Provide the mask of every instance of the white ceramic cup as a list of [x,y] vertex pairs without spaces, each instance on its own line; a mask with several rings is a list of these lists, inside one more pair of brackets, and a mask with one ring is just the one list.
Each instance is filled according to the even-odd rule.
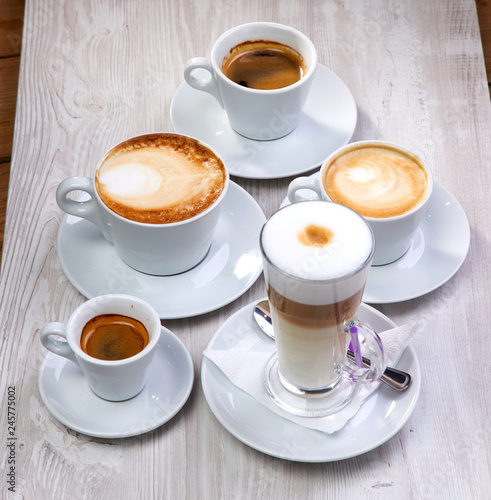
[[[137,395],[143,388],[146,382],[149,368],[161,333],[161,326],[160,319],[156,311],[147,303],[139,298],[127,295],[109,294],[95,297],[85,302],[73,312],[67,323],[55,322],[49,323],[41,330],[40,339],[45,348],[58,355],[65,357],[79,366],[83,372],[92,391],[101,398],[112,401],[121,401],[129,399]],[[143,350],[134,356],[122,360],[110,361],[95,358],[87,354],[81,349],[80,340],[82,330],[89,320],[103,314],[117,314],[131,317],[143,323],[149,335],[149,342]]]
[[[127,265],[143,273],[154,275],[172,275],[187,271],[201,262],[209,250],[220,215],[221,207],[229,186],[229,175],[225,168],[226,178],[224,189],[218,199],[204,211],[191,218],[176,223],[154,224],[138,222],[122,217],[106,206],[99,195],[94,183],[94,177],[72,177],[60,182],[56,195],[58,204],[66,213],[87,219],[97,226],[107,240],[113,244],[118,255]],[[115,146],[107,152],[97,166],[95,172],[112,153],[129,141],[155,136],[160,134],[149,134],[130,139]],[[74,200],[67,196],[73,191],[82,191],[91,195],[88,201]],[[200,141],[192,139],[211,151],[216,157],[221,158],[212,148]]]
[[386,265],[399,259],[408,251],[416,231],[423,219],[432,193],[434,181],[430,168],[416,155],[403,147],[384,141],[369,140],[351,143],[335,151],[326,159],[322,165],[319,178],[311,177],[299,177],[291,182],[288,189],[288,200],[293,203],[309,199],[319,199],[331,201],[323,184],[324,174],[333,162],[341,156],[357,148],[371,145],[388,147],[401,153],[420,165],[426,171],[428,184],[424,200],[407,212],[397,216],[376,218],[372,217],[364,217],[371,227],[375,237],[375,252],[372,265]]
[[[195,89],[208,92],[218,101],[227,114],[231,127],[238,133],[253,140],[272,140],[285,136],[294,130],[298,123],[313,80],[317,64],[317,54],[314,44],[302,33],[291,27],[279,24],[266,22],[253,22],[232,28],[220,36],[213,46],[210,59],[199,57],[190,60],[185,64],[184,76],[187,83]],[[303,57],[307,71],[299,81],[287,87],[270,90],[261,90],[244,87],[234,82],[224,75],[222,68],[223,61],[232,49],[243,41],[265,40],[279,42],[294,49]]]

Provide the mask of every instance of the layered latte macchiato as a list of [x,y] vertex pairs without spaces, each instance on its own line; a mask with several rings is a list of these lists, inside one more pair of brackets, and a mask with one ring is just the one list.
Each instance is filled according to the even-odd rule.
[[276,212],[265,225],[261,235],[261,247],[266,260],[265,271],[281,374],[291,383],[298,387],[311,389],[324,388],[334,384],[340,376],[337,367],[344,358],[349,340],[344,330],[346,324],[355,317],[362,298],[368,265],[373,253],[373,238],[370,228],[360,216],[346,207],[333,203],[319,201],[292,204]]
[[348,206],[363,216],[373,218],[385,218],[394,217],[407,213],[422,203],[427,197],[430,183],[428,174],[422,163],[416,156],[386,145],[366,144],[344,152],[331,160],[324,171],[322,180],[325,191],[332,201]]
[[136,222],[154,224],[167,224],[187,220],[207,210],[221,195],[226,183],[226,175],[223,163],[213,152],[192,138],[171,134],[156,134],[137,137],[122,143],[108,153],[97,170],[95,176],[95,184],[98,194],[105,205],[120,216]]

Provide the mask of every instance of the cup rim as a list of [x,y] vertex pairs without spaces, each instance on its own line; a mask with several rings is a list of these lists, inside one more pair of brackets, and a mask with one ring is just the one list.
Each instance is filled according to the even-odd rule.
[[[119,220],[140,227],[157,228],[182,226],[206,216],[210,212],[216,209],[221,203],[227,194],[230,182],[230,174],[223,158],[215,149],[206,143],[195,137],[183,134],[179,134],[171,132],[155,132],[153,133],[147,133],[136,136],[133,136],[121,141],[106,151],[93,170],[92,181],[94,183],[93,190],[101,207]],[[225,174],[225,180],[224,187],[220,195],[208,208],[192,217],[181,221],[165,223],[149,223],[136,221],[122,216],[111,209],[103,202],[95,185],[95,175],[98,170],[115,149],[120,147],[127,142],[144,138],[150,136],[166,136],[181,137],[195,141],[212,152],[222,163]]]
[[320,171],[320,185],[323,192],[328,197],[328,201],[332,201],[329,197],[324,186],[323,179],[325,170],[332,160],[339,157],[347,152],[360,147],[372,145],[379,146],[385,146],[389,148],[394,149],[413,159],[425,169],[428,179],[428,185],[426,195],[422,201],[421,201],[410,210],[401,214],[389,217],[373,217],[361,215],[363,218],[370,222],[395,221],[405,218],[422,209],[427,205],[432,195],[434,184],[434,177],[431,168],[415,153],[403,146],[389,141],[373,139],[374,140],[366,139],[347,144],[339,148],[330,154],[323,162]]
[[[318,57],[317,50],[314,44],[307,35],[293,27],[279,23],[269,22],[248,22],[231,28],[220,35],[213,45],[210,59],[213,67],[217,75],[233,87],[240,89],[247,93],[261,95],[274,95],[284,93],[304,84],[313,77],[318,63]],[[257,89],[245,87],[240,85],[226,77],[222,70],[221,66],[216,59],[216,53],[220,44],[225,38],[238,31],[252,26],[281,29],[292,32],[298,37],[304,40],[310,46],[312,54],[312,61],[305,75],[298,81],[288,86],[276,89]]]
[[[303,283],[309,283],[317,285],[326,285],[332,283],[338,283],[347,280],[351,278],[360,272],[365,268],[370,265],[375,253],[375,237],[372,229],[365,219],[365,218],[349,207],[327,200],[304,200],[296,203],[285,205],[274,212],[264,223],[260,232],[259,241],[261,254],[273,268],[282,274],[290,278]],[[336,278],[320,279],[304,278],[297,276],[285,271],[275,264],[265,252],[263,244],[263,232],[269,220],[278,212],[292,207],[301,203],[332,203],[340,206],[352,212],[365,223],[372,237],[372,241],[371,250],[366,260],[354,270],[347,274]]]
[[[99,295],[88,300],[83,303],[71,314],[67,323],[67,341],[70,347],[76,356],[94,365],[101,366],[110,366],[115,367],[128,365],[133,363],[148,355],[156,346],[160,338],[160,331],[161,325],[160,318],[154,308],[144,300],[137,297],[125,294],[106,294]],[[80,341],[81,331],[84,325],[79,326],[77,332],[73,332],[73,324],[91,303],[96,303],[105,299],[108,300],[124,300],[128,302],[137,303],[145,308],[152,317],[158,324],[158,330],[151,334],[147,345],[138,353],[130,357],[118,360],[104,360],[88,355],[80,346]],[[110,307],[108,303],[108,311],[98,312],[87,318],[84,324],[91,319],[102,314],[111,314]]]

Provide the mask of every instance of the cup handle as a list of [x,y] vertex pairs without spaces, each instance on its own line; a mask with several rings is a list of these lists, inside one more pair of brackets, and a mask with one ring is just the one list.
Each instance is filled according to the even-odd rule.
[[[72,177],[66,179],[61,182],[57,189],[56,196],[57,202],[61,209],[67,213],[78,217],[85,218],[97,226],[107,240],[111,242],[109,231],[102,218],[100,210],[96,200],[94,184],[93,180],[87,177]],[[73,191],[83,191],[90,195],[90,200],[84,201],[78,201],[68,198],[68,194]]]
[[[381,340],[377,333],[365,324],[355,319],[346,326],[345,332],[349,333],[351,337],[352,349],[355,356],[355,360],[356,364],[346,361],[344,362],[343,370],[349,373],[350,378],[357,383],[375,382],[381,377],[385,370],[386,366],[385,354]],[[362,348],[367,351],[367,356],[370,360],[370,367],[364,368],[361,358],[362,356]]]
[[[62,356],[68,359],[78,365],[78,362],[74,353],[66,340],[66,325],[63,323],[57,322],[47,323],[41,331],[40,335],[41,341],[44,347],[55,354]],[[54,336],[58,336],[64,338],[65,340],[56,339]]]
[[[288,188],[288,200],[292,203],[309,200],[323,200],[321,185],[318,179],[311,177],[300,177],[293,180],[290,184]],[[301,190],[307,190],[312,192],[316,195],[312,198],[300,197],[297,193]]]
[[[198,90],[205,91],[212,95],[219,103],[222,108],[224,107],[221,95],[219,90],[211,61],[202,57],[191,58],[185,65],[184,74],[186,82],[192,87]],[[199,78],[194,72],[199,69],[204,70],[208,73],[208,78]]]

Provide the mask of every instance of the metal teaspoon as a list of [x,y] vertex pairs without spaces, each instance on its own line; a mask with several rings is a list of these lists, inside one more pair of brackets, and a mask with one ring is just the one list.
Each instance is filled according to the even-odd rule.
[[[393,368],[387,367],[385,371],[380,378],[380,381],[383,382],[392,388],[398,391],[404,391],[411,385],[411,375],[405,372]],[[254,310],[254,318],[262,331],[267,335],[274,340],[274,335],[272,323],[272,319],[270,313],[269,302],[265,300],[257,304]],[[348,350],[347,357],[354,362],[355,357],[352,351]],[[370,367],[370,362],[367,358],[362,358],[364,367]]]

